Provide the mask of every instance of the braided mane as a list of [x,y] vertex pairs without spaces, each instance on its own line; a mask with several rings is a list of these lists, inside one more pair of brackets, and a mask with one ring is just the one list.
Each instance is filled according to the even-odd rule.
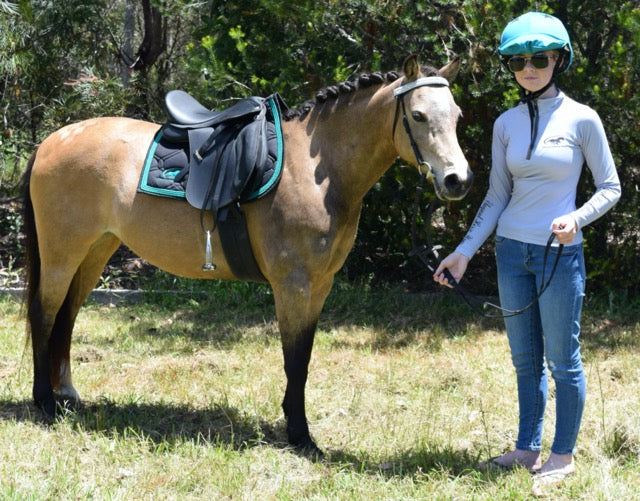
[[[316,94],[315,101],[310,99],[297,108],[288,110],[283,117],[286,122],[297,118],[301,120],[316,106],[321,105],[328,101],[332,101],[336,99],[341,95],[356,92],[357,90],[392,82],[400,78],[401,74],[395,71],[391,71],[386,73],[378,72],[362,74],[353,79],[345,81],[341,83],[325,87],[319,90]],[[425,76],[438,76],[438,70],[430,66],[425,66],[421,69]]]

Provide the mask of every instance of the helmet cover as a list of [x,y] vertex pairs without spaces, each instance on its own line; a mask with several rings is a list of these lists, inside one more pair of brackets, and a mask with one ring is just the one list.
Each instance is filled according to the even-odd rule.
[[551,50],[560,50],[565,52],[565,60],[561,67],[556,68],[558,73],[565,71],[572,64],[573,56],[569,35],[561,20],[549,14],[538,12],[528,12],[511,21],[505,28],[502,34],[498,51],[503,56],[509,56],[518,54],[533,53]]

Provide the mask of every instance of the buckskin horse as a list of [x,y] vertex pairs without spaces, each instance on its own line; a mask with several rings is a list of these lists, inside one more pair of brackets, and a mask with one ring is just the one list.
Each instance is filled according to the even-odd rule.
[[[317,321],[335,278],[354,243],[363,197],[399,156],[428,176],[440,200],[459,200],[466,195],[473,177],[455,134],[460,111],[447,85],[458,73],[459,63],[456,59],[440,69],[419,66],[417,56],[408,56],[401,72],[363,74],[350,85],[323,89],[325,95],[282,121],[285,155],[281,178],[276,188],[262,198],[243,205],[254,258],[272,289],[283,352],[287,382],[283,402],[288,442],[296,448],[321,454],[309,432],[305,409],[305,388]],[[205,248],[199,210],[184,202],[140,193],[137,188],[147,148],[160,125],[127,118],[102,117],[66,126],[48,136],[31,156],[24,179],[25,225],[27,256],[27,324],[31,336],[34,370],[33,399],[48,416],[54,416],[60,402],[78,402],[80,397],[72,385],[70,351],[72,332],[79,309],[97,282],[109,258],[122,243],[155,266],[176,275],[192,278],[236,279],[222,255],[220,239],[215,232],[210,243],[217,258],[216,271],[204,271]],[[168,233],[158,234],[157,229],[169,225]]]

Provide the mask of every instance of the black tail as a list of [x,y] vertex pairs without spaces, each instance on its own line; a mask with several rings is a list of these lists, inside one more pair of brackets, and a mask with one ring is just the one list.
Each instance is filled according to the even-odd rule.
[[32,169],[37,155],[37,148],[32,155],[27,165],[22,181],[23,223],[23,231],[25,235],[25,253],[26,263],[25,267],[26,275],[26,288],[23,300],[23,306],[26,305],[27,311],[27,318],[30,319],[30,313],[40,282],[40,258],[38,246],[38,237],[36,227],[33,207],[30,192],[30,181]]

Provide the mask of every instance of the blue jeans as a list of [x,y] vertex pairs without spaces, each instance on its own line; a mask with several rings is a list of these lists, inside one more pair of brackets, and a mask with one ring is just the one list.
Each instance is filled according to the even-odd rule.
[[[556,424],[555,435],[551,450],[557,454],[573,453],[583,413],[586,393],[586,382],[581,360],[579,339],[581,314],[586,278],[582,244],[565,247],[550,285],[535,304],[522,314],[504,319],[511,352],[512,361],[516,371],[519,403],[519,429],[516,447],[523,450],[539,451],[541,447],[544,415],[548,391],[545,359],[554,380],[556,388]],[[502,307],[513,310],[523,308],[532,301],[541,286],[545,246],[529,244],[501,237],[496,237],[496,256],[499,292]],[[544,281],[548,281],[558,249],[552,248],[548,255]]]

